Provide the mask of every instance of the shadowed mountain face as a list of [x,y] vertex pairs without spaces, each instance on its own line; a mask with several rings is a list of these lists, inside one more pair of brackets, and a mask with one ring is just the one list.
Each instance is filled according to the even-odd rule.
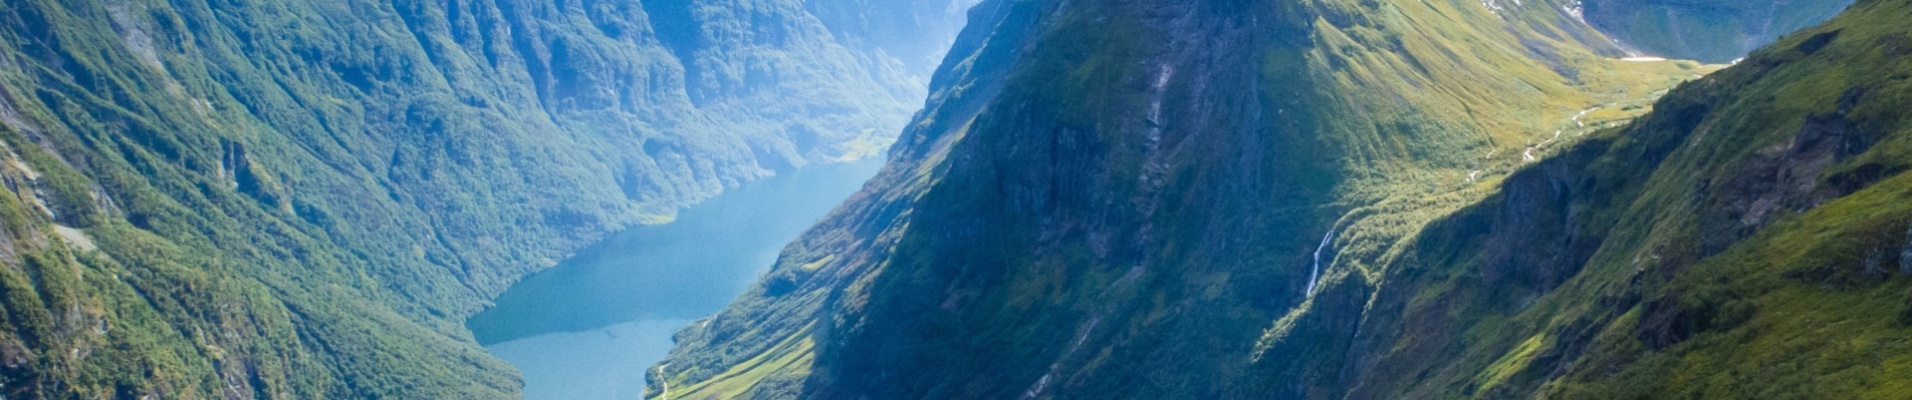
[[1729,62],[1770,43],[1784,35],[1819,23],[1839,13],[1854,1],[1848,0],[1581,0],[1576,10],[1582,13],[1587,22],[1603,30],[1632,50],[1654,55],[1719,63]]
[[[1904,206],[1905,126],[1907,53],[1906,0],[1866,1],[1836,21],[1787,38],[1723,72],[1688,62],[1630,60],[1568,2],[1416,1],[1111,2],[1004,0],[979,4],[934,84],[929,105],[891,151],[891,163],[866,190],[785,251],[776,269],[728,310],[679,334],[679,347],[653,377],[653,397],[748,398],[1553,398],[1881,396],[1899,389],[1893,377],[1912,363],[1903,346],[1906,279],[1899,276],[1912,209]],[[1805,362],[1801,354],[1838,354]]]
[[929,72],[920,59],[947,45],[963,18],[947,1],[890,2],[915,14],[873,22],[868,15],[814,12],[855,7],[854,1],[531,1],[57,1],[21,0],[0,5],[0,173],[8,192],[0,198],[0,306],[0,393],[9,398],[500,398],[517,393],[516,374],[478,348],[460,323],[514,281],[621,226],[668,221],[677,210],[745,181],[816,163],[875,157],[923,99]]

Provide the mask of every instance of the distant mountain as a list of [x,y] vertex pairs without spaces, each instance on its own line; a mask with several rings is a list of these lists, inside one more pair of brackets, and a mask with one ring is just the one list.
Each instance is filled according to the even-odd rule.
[[512,282],[620,226],[666,221],[680,209],[742,182],[809,164],[877,156],[924,97],[930,70],[919,61],[952,39],[964,16],[947,1],[887,2],[917,11],[908,18],[875,20],[832,12],[856,5],[852,0],[451,1],[261,1],[19,0],[0,6],[0,179],[8,190],[0,206],[0,394],[7,398],[510,398],[519,390],[515,372],[480,349],[460,323]]
[[1633,50],[1648,54],[1721,63],[1732,61],[1787,34],[1822,22],[1843,10],[1854,1],[1849,0],[1583,0],[1568,7],[1582,13],[1588,22],[1604,30]]
[[1912,361],[1902,337],[1912,332],[1907,262],[1912,252],[1912,202],[1908,202],[1907,69],[1912,1],[1867,0],[1833,21],[1784,38],[1729,69],[1678,61],[1622,60],[1626,48],[1584,21],[1578,1],[1278,1],[1246,2],[989,0],[977,7],[932,88],[931,101],[890,152],[890,165],[860,194],[786,250],[774,271],[729,309],[678,334],[679,346],[652,376],[651,398],[1349,398],[1890,398],[1905,390],[1897,379]]

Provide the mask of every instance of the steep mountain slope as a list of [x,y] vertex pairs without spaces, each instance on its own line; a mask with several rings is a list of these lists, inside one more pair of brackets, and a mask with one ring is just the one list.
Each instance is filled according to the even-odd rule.
[[1568,7],[1631,48],[1645,53],[1723,63],[1731,61],[1772,42],[1781,36],[1819,23],[1837,14],[1854,1],[1848,0],[1583,0]]
[[[1360,309],[1369,292],[1349,291],[1345,282],[1377,279],[1388,272],[1394,247],[1411,241],[1424,224],[1493,194],[1485,183],[1566,146],[1602,123],[1644,112],[1659,90],[1707,70],[1695,63],[1620,63],[1621,51],[1557,3],[1452,1],[1096,2],[1001,0],[981,3],[934,83],[930,105],[891,152],[891,164],[864,192],[788,249],[770,277],[723,314],[680,333],[680,346],[654,378],[653,396],[677,398],[781,398],[1252,397],[1311,390],[1305,383],[1336,371],[1325,352],[1267,361],[1254,355],[1286,340],[1263,338],[1272,321],[1304,317],[1310,308]],[[1265,369],[1288,361],[1308,365],[1280,376]]]
[[[1563,155],[1509,177],[1495,196],[1436,223],[1401,248],[1388,273],[1372,285],[1350,282],[1323,291],[1371,294],[1364,308],[1322,309],[1294,323],[1310,335],[1278,338],[1263,359],[1279,359],[1329,348],[1346,355],[1344,369],[1313,381],[1319,387],[1340,387],[1349,398],[1903,398],[1912,364],[1909,264],[1912,247],[1911,157],[1912,31],[1900,22],[1912,17],[1912,1],[1868,0],[1830,23],[1800,32],[1748,57],[1744,63],[1672,92],[1652,114],[1625,128],[1602,132]],[[1324,326],[1353,321],[1356,328],[1337,341]]]
[[460,322],[521,276],[622,225],[668,220],[675,210],[743,181],[810,163],[869,156],[881,149],[923,96],[925,71],[867,41],[935,45],[960,23],[960,14],[919,14],[919,19],[876,25],[808,11],[857,3],[851,0],[467,1],[278,1],[20,0],[0,5],[0,174],[11,196],[0,196],[0,221],[0,393],[9,398],[499,398],[518,391],[515,374],[474,344]]

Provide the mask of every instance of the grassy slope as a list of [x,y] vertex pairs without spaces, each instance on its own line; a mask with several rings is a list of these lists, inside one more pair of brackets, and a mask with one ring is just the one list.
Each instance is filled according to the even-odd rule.
[[1908,140],[1903,109],[1908,94],[1907,33],[1892,22],[1912,16],[1912,4],[1902,1],[1864,1],[1835,21],[1786,38],[1732,68],[1676,90],[1659,104],[1659,111],[1625,128],[1605,131],[1560,157],[1516,174],[1500,185],[1500,193],[1437,222],[1404,246],[1374,287],[1348,285],[1325,292],[1373,293],[1365,306],[1323,310],[1300,319],[1304,327],[1353,320],[1355,329],[1282,340],[1267,357],[1280,358],[1323,346],[1340,349],[1346,368],[1320,380],[1336,397],[1395,398],[1894,398],[1904,390],[1907,285],[1903,276],[1912,209],[1905,206]]
[[622,224],[667,221],[671,213],[737,182],[806,163],[859,156],[883,145],[922,89],[896,61],[844,47],[828,31],[836,23],[809,16],[800,2],[680,2],[696,25],[655,26],[636,2],[583,1],[563,6],[531,1],[429,2],[397,1],[28,1],[0,5],[0,160],[8,195],[0,195],[6,231],[1,242],[0,390],[6,397],[325,398],[500,398],[517,392],[516,375],[473,343],[460,322],[513,280]]
[[[1251,353],[1268,322],[1301,308],[1311,254],[1323,233],[1340,227],[1340,260],[1327,280],[1347,282],[1385,273],[1391,247],[1416,233],[1421,225],[1492,193],[1485,185],[1519,166],[1528,145],[1543,157],[1602,123],[1642,113],[1659,90],[1706,70],[1692,63],[1622,63],[1601,57],[1603,39],[1548,3],[1491,12],[1478,2],[1282,2],[1266,4],[1073,4],[1058,12],[1051,1],[1001,1],[1014,15],[1041,20],[1033,37],[995,25],[971,26],[976,41],[1000,28],[1011,39],[987,42],[1021,49],[998,73],[942,82],[940,94],[1001,84],[1001,96],[938,103],[900,147],[885,177],[786,253],[775,274],[708,325],[686,330],[663,376],[673,387],[763,387],[762,398],[786,395],[895,397],[1016,396],[1033,387],[1046,396],[1228,394],[1259,390]],[[721,373],[762,355],[793,334],[817,337],[816,363],[776,373]],[[961,71],[976,64],[955,52],[946,68]],[[1577,124],[1572,117],[1597,106],[1602,112]],[[795,329],[817,320],[831,322],[818,330]],[[1048,386],[1058,370],[1074,376]]]

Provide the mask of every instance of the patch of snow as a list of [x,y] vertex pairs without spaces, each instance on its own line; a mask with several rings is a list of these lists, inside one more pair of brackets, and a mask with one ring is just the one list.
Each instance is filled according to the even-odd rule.
[[1633,57],[1620,58],[1621,61],[1630,62],[1658,62],[1667,61],[1668,59],[1662,57],[1642,56],[1637,56]]

